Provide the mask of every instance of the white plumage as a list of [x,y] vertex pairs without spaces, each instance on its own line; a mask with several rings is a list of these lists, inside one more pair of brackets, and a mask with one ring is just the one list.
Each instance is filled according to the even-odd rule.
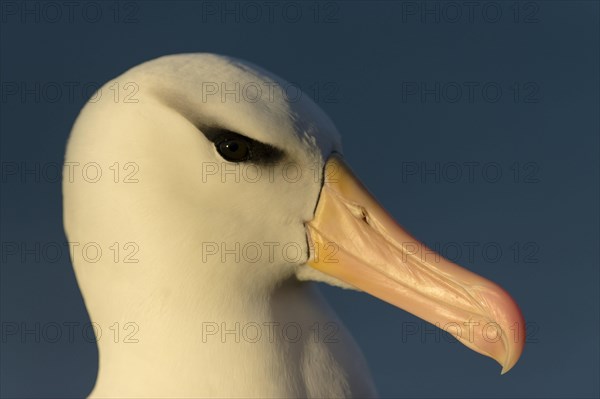
[[[66,162],[98,163],[106,174],[114,162],[136,164],[139,170],[134,177],[139,183],[115,183],[112,175],[93,184],[78,180],[64,184],[65,227],[70,241],[99,243],[102,248],[132,242],[138,246],[137,263],[116,262],[108,252],[95,265],[73,258],[78,281],[92,320],[107,332],[110,325],[132,322],[139,326],[138,343],[115,343],[108,334],[98,340],[100,361],[98,379],[92,396],[105,397],[311,397],[370,396],[374,392],[361,353],[343,327],[336,335],[338,343],[315,342],[311,328],[329,323],[341,324],[311,285],[299,282],[297,277],[328,280],[332,279],[304,265],[308,255],[304,222],[311,219],[322,182],[308,171],[322,170],[326,155],[332,150],[340,150],[339,136],[330,120],[305,96],[295,103],[287,102],[283,90],[267,91],[269,85],[286,83],[269,73],[232,59],[208,54],[167,56],[139,66],[105,84],[100,100],[86,106],[76,122],[68,146]],[[217,125],[284,149],[292,162],[301,166],[304,175],[297,183],[283,177],[282,166],[274,167],[274,180],[251,181],[252,177],[221,176],[222,161],[211,143],[198,130],[197,125]],[[262,247],[264,260],[249,263],[253,255],[235,257],[203,254],[213,243],[231,249],[237,244],[256,243]],[[234,330],[237,323],[250,334],[254,322],[262,328],[263,338],[254,343],[230,334],[223,340],[221,334],[202,336],[203,328],[210,329],[214,322]],[[291,322],[300,324],[303,336],[296,344],[279,336],[271,343],[266,337],[271,322],[283,326]],[[269,245],[293,243],[301,246],[303,254],[291,265],[280,250],[275,250],[273,262],[269,262]],[[119,88],[130,82],[140,89],[128,102],[115,102],[107,88],[116,83]],[[240,90],[256,85],[265,91],[260,101],[248,102]],[[231,94],[222,101],[221,93],[208,95],[215,85],[232,90],[239,86],[239,103]],[[219,175],[208,175],[214,165],[219,169]],[[293,324],[288,333],[293,339]]]

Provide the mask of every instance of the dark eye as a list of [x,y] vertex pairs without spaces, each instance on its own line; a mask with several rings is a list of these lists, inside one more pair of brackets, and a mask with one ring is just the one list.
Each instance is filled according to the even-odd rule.
[[242,138],[239,137],[235,138],[226,138],[216,143],[216,147],[219,154],[226,160],[232,162],[241,162],[245,161],[249,159],[251,155],[250,147],[250,143]]
[[260,142],[248,137],[228,130],[216,127],[204,126],[200,129],[207,139],[214,143],[216,149],[220,156],[227,161],[239,163],[242,162],[250,162],[256,164],[271,164],[277,162],[283,158],[284,154],[280,149],[265,143]]

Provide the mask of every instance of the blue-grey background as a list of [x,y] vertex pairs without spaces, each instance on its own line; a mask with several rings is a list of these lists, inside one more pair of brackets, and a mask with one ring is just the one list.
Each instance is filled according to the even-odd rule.
[[[343,135],[346,156],[356,172],[397,219],[415,235],[472,270],[495,281],[512,293],[524,312],[530,332],[524,354],[514,369],[502,377],[496,363],[430,332],[413,316],[364,294],[323,287],[323,291],[364,350],[380,394],[385,397],[599,397],[599,214],[599,3],[594,1],[484,2],[472,7],[465,3],[372,1],[279,3],[269,15],[269,3],[179,1],[85,2],[73,7],[64,2],[3,2],[1,6],[1,155],[4,166],[61,164],[70,127],[87,98],[83,85],[104,83],[132,66],[160,55],[183,52],[216,52],[249,60],[301,86],[330,115]],[[87,395],[95,380],[97,353],[94,343],[36,340],[34,336],[4,335],[1,344],[1,392],[4,397],[73,397]],[[52,262],[44,258],[10,256],[3,253],[1,273],[1,322],[33,329],[36,324],[89,321],[67,256]],[[4,170],[1,197],[1,243],[64,243],[60,183],[30,175],[15,177]],[[468,162],[477,162],[472,178],[466,175]],[[406,335],[408,325],[419,328],[416,334]],[[464,175],[455,181],[456,164]],[[66,87],[76,84],[72,97]],[[499,260],[492,250],[502,250]]]

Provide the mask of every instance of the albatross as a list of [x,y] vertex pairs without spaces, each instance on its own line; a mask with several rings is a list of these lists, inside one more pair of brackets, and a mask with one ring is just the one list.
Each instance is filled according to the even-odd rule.
[[139,65],[105,84],[85,106],[74,124],[67,146],[65,165],[82,165],[85,179],[65,175],[63,182],[65,230],[69,241],[93,254],[71,252],[74,271],[93,325],[99,352],[98,374],[92,397],[374,397],[376,392],[364,358],[355,341],[319,293],[315,283],[324,283],[371,294],[449,332],[468,348],[498,361],[504,374],[516,364],[524,346],[524,320],[513,298],[497,285],[437,255],[398,225],[361,183],[344,160],[340,136],[331,120],[308,96],[290,92],[290,83],[256,65],[226,56],[198,53],[165,56]]

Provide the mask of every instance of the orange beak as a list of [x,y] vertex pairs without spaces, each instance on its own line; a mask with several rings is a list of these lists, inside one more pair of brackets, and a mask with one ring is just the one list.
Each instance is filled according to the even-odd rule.
[[[334,154],[327,161],[324,172],[324,182],[317,206],[314,219],[306,225],[311,254],[308,265],[413,314],[447,331],[472,350],[492,358],[502,364],[502,375],[513,367],[521,355],[525,339],[525,324],[520,309],[509,294],[496,284],[465,269],[445,259],[423,245],[397,224],[353,174],[340,156]],[[333,245],[336,250],[335,254],[319,255],[319,248]]]

